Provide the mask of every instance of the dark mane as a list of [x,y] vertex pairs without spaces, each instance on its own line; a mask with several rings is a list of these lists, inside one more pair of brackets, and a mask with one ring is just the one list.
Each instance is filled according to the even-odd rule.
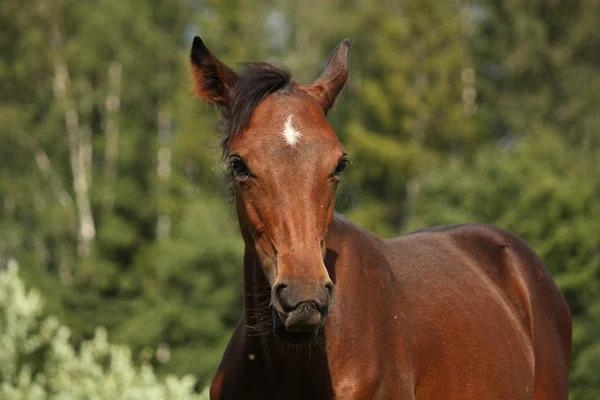
[[228,145],[231,138],[245,128],[249,122],[252,112],[267,95],[280,91],[289,91],[291,79],[291,72],[283,67],[277,67],[271,64],[263,62],[250,62],[244,64],[244,68],[238,73],[238,78],[233,90],[234,92],[233,101],[229,105],[222,108],[222,120],[218,129],[223,133],[224,137],[222,141],[223,156],[226,157],[228,150]]

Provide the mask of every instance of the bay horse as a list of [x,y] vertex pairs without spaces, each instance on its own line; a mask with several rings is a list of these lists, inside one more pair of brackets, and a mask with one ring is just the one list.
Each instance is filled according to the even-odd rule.
[[244,313],[228,345],[210,388],[211,400],[251,399],[412,399],[540,400],[567,399],[572,322],[569,308],[542,261],[526,243],[516,235],[495,226],[475,224],[433,228],[386,240],[352,223],[334,210],[336,188],[349,158],[325,116],[349,77],[348,56],[351,40],[344,40],[333,52],[322,74],[311,85],[295,82],[287,70],[267,63],[252,62],[236,73],[216,57],[197,36],[191,48],[191,71],[196,95],[220,108],[222,116],[223,150],[229,168],[240,230],[245,244],[243,264]]

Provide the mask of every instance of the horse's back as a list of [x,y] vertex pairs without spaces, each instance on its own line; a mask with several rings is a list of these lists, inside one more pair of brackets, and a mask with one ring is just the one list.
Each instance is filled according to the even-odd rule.
[[468,224],[449,227],[440,227],[417,232],[388,241],[390,265],[403,295],[401,300],[410,304],[398,304],[405,312],[413,342],[413,361],[417,370],[416,398],[436,398],[443,387],[462,398],[490,397],[489,393],[498,393],[499,398],[513,398],[554,399],[567,399],[568,367],[571,338],[571,318],[566,302],[540,259],[524,241],[512,233],[490,225]]

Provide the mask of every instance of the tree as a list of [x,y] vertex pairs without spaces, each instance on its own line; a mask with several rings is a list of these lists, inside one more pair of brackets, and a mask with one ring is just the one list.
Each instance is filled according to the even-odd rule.
[[[182,44],[189,18],[185,1],[164,1],[152,5],[104,0],[89,4],[68,0],[50,3],[33,0],[27,3],[4,1],[0,7],[1,34],[0,96],[7,101],[0,111],[0,136],[8,144],[0,150],[4,168],[0,171],[0,262],[13,256],[26,262],[22,273],[27,282],[35,283],[50,300],[47,308],[71,325],[75,342],[92,337],[97,325],[105,326],[120,341],[130,344],[137,355],[146,348],[161,346],[169,357],[151,359],[160,373],[175,370],[198,373],[205,381],[233,322],[232,312],[240,307],[241,299],[235,295],[236,282],[229,259],[242,255],[238,244],[219,240],[223,233],[236,231],[225,195],[221,202],[208,201],[210,187],[221,173],[214,166],[219,157],[204,149],[213,136],[214,116],[193,127],[199,108],[187,89],[187,47]],[[161,325],[134,325],[149,322]]]
[[600,2],[580,0],[573,1],[561,0],[552,1],[536,0],[495,1],[478,0],[473,5],[478,17],[477,30],[473,44],[473,51],[476,55],[478,72],[481,76],[479,88],[481,96],[480,110],[488,128],[497,137],[511,137],[526,136],[539,125],[559,133],[570,143],[596,150],[600,144],[600,122],[597,111],[600,106],[600,98],[596,95],[600,89],[600,80],[594,72],[598,68],[600,61],[599,51],[600,43],[596,30],[596,22],[600,16]]
[[468,14],[464,8],[453,3],[430,1],[391,2],[388,7],[381,7],[371,2],[358,2],[353,9],[356,32],[361,32],[351,53],[353,68],[347,98],[342,98],[339,103],[345,103],[335,122],[355,164],[348,172],[348,180],[358,200],[356,207],[349,211],[349,216],[358,222],[387,236],[398,234],[410,214],[412,201],[419,189],[419,172],[426,166],[437,162],[452,154],[466,154],[486,138],[476,130],[473,61],[468,44],[472,31]]

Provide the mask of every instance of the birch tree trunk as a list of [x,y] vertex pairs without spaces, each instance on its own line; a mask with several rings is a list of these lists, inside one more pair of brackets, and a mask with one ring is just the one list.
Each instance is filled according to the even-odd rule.
[[172,132],[172,114],[168,111],[159,111],[158,116],[158,138],[159,146],[157,156],[157,161],[158,189],[159,213],[157,221],[156,233],[159,240],[167,240],[170,236],[171,220],[168,212],[163,205],[165,197],[168,195],[168,181],[171,175],[171,159],[172,157],[170,144]]
[[49,157],[39,142],[27,132],[20,132],[18,135],[18,139],[20,144],[31,152],[42,175],[47,182],[53,194],[60,205],[64,208],[71,208],[74,204],[72,198],[68,192],[64,188],[60,176],[53,167]]
[[108,93],[105,103],[106,114],[105,119],[105,168],[104,173],[105,177],[104,192],[104,205],[105,209],[109,210],[113,208],[116,196],[117,166],[119,143],[118,114],[120,107],[120,98],[122,71],[122,66],[120,62],[113,62],[109,65],[108,74]]
[[93,89],[92,85],[86,83],[83,89],[79,103],[80,127],[79,125],[80,139],[80,148],[84,165],[88,187],[92,187],[93,170],[92,167],[93,158],[92,135],[92,129],[91,125],[92,121],[93,95]]
[[92,159],[86,152],[91,152],[91,135],[86,135],[80,128],[79,115],[70,92],[70,78],[65,59],[61,56],[62,38],[59,28],[54,24],[51,33],[51,46],[53,54],[54,80],[54,93],[57,101],[64,113],[65,124],[68,141],[70,163],[73,181],[73,187],[79,223],[78,230],[78,253],[79,257],[85,257],[89,254],[91,245],[95,238],[96,230],[89,195],[89,184],[86,157]]

